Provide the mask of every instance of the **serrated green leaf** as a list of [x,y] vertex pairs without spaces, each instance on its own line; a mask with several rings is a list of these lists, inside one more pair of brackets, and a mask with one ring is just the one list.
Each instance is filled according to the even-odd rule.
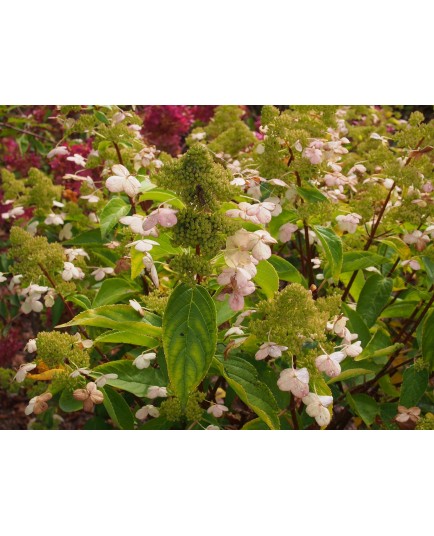
[[324,202],[329,202],[328,198],[319,190],[315,187],[311,185],[307,185],[302,187],[295,187],[298,193],[305,201],[313,203]]
[[275,269],[278,275],[278,278],[283,281],[300,283],[301,284],[305,284],[304,278],[300,272],[289,262],[281,257],[273,255],[267,260]]
[[258,416],[262,420],[272,429],[280,429],[280,424],[278,416],[279,408],[270,390],[264,383],[260,381],[255,367],[245,360],[238,357],[233,357],[225,361],[219,358],[213,360],[214,365],[243,402],[251,408]]
[[101,235],[104,239],[107,235],[115,226],[119,221],[119,219],[125,216],[129,213],[131,209],[131,205],[127,204],[121,197],[115,197],[109,200],[109,201],[102,210],[100,214],[100,223]]
[[176,395],[180,398],[182,405],[186,404],[189,394],[194,391],[205,376],[211,364],[216,347],[217,337],[216,311],[214,303],[206,290],[200,286],[191,287],[185,284],[179,284],[170,296],[163,319],[163,344],[171,386]]
[[329,267],[331,275],[336,281],[339,277],[341,271],[343,259],[343,248],[341,239],[330,229],[320,226],[312,226],[324,250]]
[[175,193],[170,191],[157,188],[153,188],[141,194],[139,200],[140,202],[150,200],[155,201],[159,203],[167,203],[173,206],[174,208],[181,209],[185,207],[184,203],[177,197]]
[[388,259],[384,257],[377,254],[366,251],[353,251],[349,252],[344,252],[343,257],[342,268],[341,273],[350,272],[357,270],[366,268],[371,266],[380,267],[383,263],[388,262]]
[[165,386],[164,378],[158,369],[151,367],[144,369],[139,369],[129,360],[124,359],[103,364],[93,369],[91,375],[95,380],[101,375],[110,373],[117,374],[118,379],[108,379],[107,384],[111,386],[131,393],[138,397],[146,397],[148,390],[150,386]]
[[357,333],[358,337],[358,340],[360,340],[363,348],[367,345],[371,338],[371,334],[366,324],[361,316],[357,312],[343,302],[342,307],[344,314],[348,317],[350,326],[349,325],[351,333]]
[[352,395],[347,391],[346,396],[349,404],[355,414],[362,418],[362,419],[368,427],[373,424],[376,416],[378,415],[379,409],[378,403],[371,397],[365,394],[356,394]]
[[76,295],[68,296],[66,301],[69,301],[77,305],[83,309],[85,310],[91,308],[91,303],[88,297],[84,295],[78,294]]
[[95,342],[108,343],[127,344],[136,345],[147,348],[152,348],[156,347],[159,343],[159,341],[144,334],[140,330],[129,330],[118,331],[114,330],[103,334],[99,336],[95,340]]
[[339,375],[327,381],[327,384],[331,385],[332,384],[340,381],[344,381],[355,377],[368,374],[372,374],[372,371],[367,369],[361,368],[351,368],[344,371]]

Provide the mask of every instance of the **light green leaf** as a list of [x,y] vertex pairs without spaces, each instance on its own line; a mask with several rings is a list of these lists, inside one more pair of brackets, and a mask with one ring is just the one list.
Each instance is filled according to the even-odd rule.
[[83,309],[85,310],[91,308],[91,303],[88,297],[84,295],[78,294],[70,296],[67,297],[67,301],[69,301],[77,305]]
[[341,271],[343,259],[343,248],[341,239],[330,229],[320,226],[312,226],[324,250],[329,267],[331,275],[336,281],[339,277]]
[[103,244],[103,240],[101,236],[101,233],[99,229],[92,229],[92,230],[84,232],[69,240],[61,243],[64,246],[86,246],[97,245],[101,246]]
[[346,252],[343,254],[342,273],[347,272],[352,272],[356,270],[363,269],[372,266],[379,268],[383,263],[388,262],[388,259],[384,257],[377,254],[366,251],[353,251],[349,252]]
[[56,327],[60,328],[78,325],[90,326],[109,329],[133,331],[138,330],[149,336],[159,338],[161,337],[161,327],[153,324],[158,322],[156,315],[147,312],[143,317],[129,305],[106,305],[96,308],[87,310],[80,313],[70,321]]
[[229,299],[225,299],[221,301],[215,301],[216,310],[217,314],[217,326],[219,326],[232,318],[237,314],[237,311],[233,311],[229,304]]
[[383,318],[409,318],[413,313],[420,301],[402,300],[397,299],[396,302],[387,307],[382,311],[381,316]]
[[280,424],[278,414],[279,410],[278,406],[270,390],[264,383],[260,381],[255,367],[245,360],[238,357],[233,357],[225,361],[220,358],[214,358],[213,363],[242,401],[252,409],[258,416],[263,421],[272,429],[280,429]]
[[109,201],[102,210],[100,214],[100,223],[101,235],[104,239],[107,235],[115,226],[118,223],[119,219],[127,215],[130,211],[131,205],[126,203],[121,197],[115,197],[109,200]]
[[267,260],[275,269],[278,275],[278,278],[283,281],[292,282],[303,284],[305,283],[304,279],[301,273],[289,262],[281,257],[273,255]]
[[118,379],[108,379],[107,384],[111,386],[131,393],[138,397],[146,397],[148,390],[150,386],[165,386],[164,379],[159,369],[151,367],[144,369],[139,369],[134,365],[132,361],[123,359],[106,363],[94,368],[91,375],[96,380],[100,375],[112,373],[118,375]]
[[327,381],[329,385],[340,381],[344,381],[355,377],[368,374],[372,374],[372,371],[367,369],[359,368],[352,368],[344,371],[339,375]]
[[143,259],[144,255],[143,252],[141,252],[132,247],[131,250],[131,279],[134,279],[139,276],[144,269]]
[[302,187],[295,187],[298,193],[305,201],[313,203],[329,201],[327,197],[319,190],[315,187],[311,185],[307,185]]
[[100,388],[104,395],[103,403],[112,421],[121,429],[133,430],[134,424],[135,419],[128,405],[122,396],[114,390],[109,387]]
[[391,296],[393,285],[393,281],[389,278],[385,278],[379,274],[373,274],[367,279],[359,297],[356,310],[364,320],[369,328],[373,326],[381,312],[385,307]]
[[258,418],[252,420],[247,422],[242,428],[242,430],[270,430],[270,429],[264,421]]
[[257,268],[257,273],[253,279],[254,282],[260,287],[268,299],[272,298],[279,287],[279,278],[277,273],[273,266],[266,260],[263,260],[258,263]]
[[426,256],[422,256],[421,258],[425,267],[426,272],[429,278],[431,283],[434,283],[434,261],[430,259],[430,258]]
[[132,286],[132,283],[124,279],[118,278],[112,278],[104,280],[95,297],[92,304],[93,308],[105,305],[110,305],[126,299],[137,293],[138,289]]
[[141,194],[139,200],[140,202],[150,200],[160,203],[167,203],[175,208],[180,209],[184,208],[184,203],[178,198],[174,192],[169,191],[157,188],[154,188]]
[[74,399],[72,391],[69,389],[64,389],[61,394],[59,400],[59,406],[61,410],[68,413],[78,411],[83,408],[83,402],[78,400]]
[[403,374],[403,380],[401,388],[400,404],[408,408],[415,406],[419,401],[427,389],[429,380],[429,373],[427,369],[417,370],[413,364],[405,370]]
[[156,347],[160,342],[156,339],[152,338],[142,333],[141,329],[130,329],[132,330],[115,331],[117,330],[110,331],[103,334],[96,338],[94,342],[109,343],[118,343],[136,345],[147,348],[152,348]]
[[191,287],[185,284],[179,284],[170,296],[163,319],[163,344],[171,386],[175,393],[180,398],[182,405],[186,404],[189,395],[196,388],[205,376],[210,366],[215,351],[217,339],[216,308],[213,301],[206,290],[200,286]]
[[434,367],[434,310],[431,311],[424,321],[423,323],[422,332],[421,347],[423,359],[427,362],[429,366],[429,370],[432,371]]
[[371,334],[362,317],[354,310],[346,304],[342,302],[342,308],[345,315],[349,319],[350,329],[351,333],[357,333],[358,337],[358,340],[360,340],[363,348],[366,346],[371,338]]

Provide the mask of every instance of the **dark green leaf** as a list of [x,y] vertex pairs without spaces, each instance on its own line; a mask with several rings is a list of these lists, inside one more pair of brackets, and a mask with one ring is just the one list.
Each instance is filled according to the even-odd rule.
[[428,387],[429,373],[427,369],[417,370],[413,364],[405,370],[403,376],[403,380],[401,388],[400,404],[408,408],[415,406],[419,401]]
[[343,248],[341,239],[330,229],[320,226],[312,226],[324,250],[329,267],[331,275],[336,281],[339,277],[341,271],[343,259]]
[[422,329],[421,347],[423,359],[427,362],[429,366],[429,370],[432,371],[434,367],[434,310],[431,311],[424,321]]
[[356,310],[364,320],[368,327],[372,327],[389,300],[392,292],[393,282],[391,278],[385,278],[379,274],[374,274],[367,279],[359,297]]
[[126,299],[137,293],[137,287],[132,286],[132,282],[119,278],[111,278],[103,281],[101,286],[93,301],[92,306],[94,308],[106,305],[110,305]]
[[131,206],[124,201],[121,197],[115,197],[109,200],[109,201],[102,210],[100,216],[100,223],[101,235],[104,239],[107,235],[115,226],[118,223],[119,219],[125,216],[130,212]]
[[191,287],[185,284],[181,284],[171,293],[163,319],[163,344],[171,386],[175,393],[180,398],[182,405],[186,404],[189,395],[196,388],[205,376],[211,364],[216,347],[217,337],[216,311],[214,303],[206,290],[200,286]]
[[277,273],[280,280],[290,282],[294,282],[304,284],[304,279],[301,273],[289,262],[281,257],[273,255],[267,260],[275,269]]
[[347,272],[352,272],[356,270],[363,269],[372,266],[379,268],[382,264],[388,261],[388,259],[384,257],[377,254],[366,251],[353,251],[349,252],[346,252],[343,254],[342,273]]
[[379,410],[378,404],[375,399],[365,394],[357,394],[351,395],[348,391],[346,395],[350,406],[355,413],[357,415],[362,418],[362,419],[368,427],[373,424],[375,418],[378,414]]
[[122,396],[113,389],[109,387],[99,388],[104,394],[104,405],[112,421],[120,428],[130,430],[134,428],[134,417],[128,405]]

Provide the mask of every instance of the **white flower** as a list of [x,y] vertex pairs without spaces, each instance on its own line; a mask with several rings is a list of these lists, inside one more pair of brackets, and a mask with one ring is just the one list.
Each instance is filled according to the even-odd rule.
[[196,132],[198,133],[193,133],[191,136],[192,140],[199,141],[200,141],[206,138],[206,132]]
[[104,279],[106,275],[111,274],[114,272],[114,268],[110,267],[100,267],[95,270],[90,274],[94,276],[94,277],[96,281],[100,281]]
[[325,372],[330,378],[335,377],[339,375],[341,371],[340,362],[345,359],[346,355],[344,352],[335,352],[331,354],[324,354],[317,357],[315,361],[316,366],[321,372]]
[[74,154],[73,156],[69,156],[66,160],[73,162],[78,166],[85,167],[86,165],[86,161],[82,155],[78,154]]
[[411,269],[415,270],[416,271],[421,269],[421,265],[420,264],[417,260],[413,259],[409,259],[411,260],[406,260],[401,262],[401,264],[403,267],[409,265]]
[[7,280],[7,278],[5,277],[3,272],[0,272],[0,283],[1,283]]
[[154,227],[147,231],[144,231],[143,226],[144,221],[145,217],[137,214],[133,216],[126,216],[119,219],[120,223],[124,224],[129,226],[132,231],[137,234],[144,236],[151,236],[158,237],[158,230]]
[[156,353],[154,352],[147,352],[149,353],[144,353],[140,354],[137,358],[134,359],[133,364],[134,365],[139,369],[144,369],[149,367],[151,363],[152,360],[156,359]]
[[70,377],[73,378],[75,378],[81,375],[85,376],[90,374],[91,372],[91,370],[81,367],[83,368],[78,368],[71,373],[70,372]]
[[134,246],[136,250],[143,252],[146,252],[151,251],[154,245],[159,245],[159,243],[155,241],[148,239],[141,239],[143,240],[138,240],[131,243],[127,244],[127,248],[128,247]]
[[45,224],[48,225],[63,225],[64,223],[64,219],[63,221],[62,215],[59,215],[54,213],[50,213],[44,221]]
[[59,233],[59,240],[69,240],[72,238],[72,234],[71,229],[72,231],[72,224],[70,223],[66,223],[68,224],[65,224],[61,231]]
[[37,231],[37,228],[39,224],[39,222],[38,220],[34,220],[34,221],[28,224],[26,228],[27,232],[33,236],[35,236]]
[[63,208],[65,206],[64,203],[58,201],[54,199],[53,198],[52,205],[53,206],[59,208]]
[[344,337],[346,325],[348,318],[342,315],[338,316],[335,316],[331,322],[327,322],[327,329],[330,331],[334,331],[338,336],[343,337]]
[[24,350],[30,353],[33,353],[37,351],[37,346],[36,339],[29,339],[24,348]]
[[255,310],[247,310],[245,311],[239,315],[238,316],[234,324],[234,326],[238,326],[241,325],[245,318],[251,315],[257,311]]
[[13,290],[16,285],[19,285],[23,276],[24,275],[18,274],[14,276],[13,276],[10,282],[9,283],[8,288],[10,291],[14,291]]
[[139,409],[135,414],[135,417],[139,420],[144,420],[149,416],[156,418],[158,418],[160,414],[159,409],[156,407],[150,404],[148,404]]
[[151,399],[154,399],[158,397],[167,397],[167,389],[166,387],[154,386],[150,386],[148,389],[147,393],[147,397]]
[[120,164],[117,164],[111,167],[114,175],[108,178],[105,183],[108,190],[112,192],[120,192],[124,191],[129,197],[133,197],[139,193],[141,185],[137,178],[130,174],[130,173],[126,167]]
[[207,409],[207,413],[212,415],[216,418],[218,418],[222,417],[223,413],[227,411],[228,411],[228,407],[225,406],[221,404],[213,404]]
[[355,357],[362,353],[363,349],[361,346],[361,341],[357,341],[357,342],[350,344],[343,345],[342,350],[347,356],[351,357]]
[[410,244],[415,244],[416,249],[419,251],[423,251],[426,247],[427,244],[430,240],[429,236],[426,235],[419,230],[416,230],[411,233],[405,234],[403,237],[403,241],[407,244],[412,245]]
[[59,156],[63,156],[69,154],[68,148],[65,146],[58,146],[48,152],[47,157],[49,159],[59,155]]
[[28,405],[25,409],[25,414],[29,416],[32,412],[36,415],[40,414],[48,409],[47,401],[52,398],[52,393],[44,393],[44,394],[34,397],[30,400]]
[[329,396],[320,396],[315,393],[310,393],[305,397],[303,397],[303,403],[307,406],[306,409],[307,414],[315,419],[318,425],[322,427],[327,426],[330,422],[331,418],[329,410],[327,409],[329,405],[333,403],[333,397]]
[[214,425],[210,425],[206,427],[206,430],[220,430],[220,428],[218,426]]
[[101,200],[100,199],[97,195],[93,194],[88,194],[90,195],[83,195],[79,197],[82,199],[83,199],[87,200],[90,204],[97,203]]
[[353,234],[357,231],[357,227],[363,217],[355,213],[351,213],[346,215],[339,215],[335,218],[338,223],[338,227],[343,231],[346,231],[351,234]]
[[68,248],[64,250],[69,262],[73,262],[76,258],[80,256],[89,258],[89,256],[83,248]]
[[278,237],[280,242],[285,243],[290,241],[291,239],[293,234],[297,231],[298,231],[298,227],[296,224],[290,223],[286,223],[279,228]]
[[257,230],[252,234],[257,236],[252,237],[254,244],[251,251],[253,257],[259,261],[267,259],[272,255],[271,249],[268,244],[273,244],[278,242],[266,231],[262,230]]
[[103,374],[96,379],[95,383],[97,387],[104,387],[106,384],[108,380],[116,380],[118,377],[118,375],[114,373],[106,373],[108,374]]
[[269,356],[275,358],[281,357],[282,353],[289,348],[285,346],[280,346],[276,343],[272,342],[266,342],[260,346],[259,350],[256,352],[255,357],[256,360],[262,360]]
[[145,267],[146,271],[150,273],[150,276],[152,281],[157,288],[159,285],[159,280],[157,271],[151,255],[148,253],[146,253],[143,258],[142,260]]
[[136,301],[138,300],[132,299],[134,300],[129,300],[129,303],[131,307],[135,310],[142,316],[144,315],[144,310],[142,306]]
[[309,391],[309,373],[307,368],[297,369],[289,368],[281,371],[280,376],[277,382],[279,389],[283,391],[290,391],[295,397],[302,398],[308,395]]
[[91,212],[88,214],[88,218],[90,222],[94,223],[98,223],[99,221],[99,219],[95,212]]
[[2,218],[6,220],[11,219],[9,218],[14,219],[18,217],[23,215],[25,212],[23,207],[19,206],[14,208],[13,208],[9,211],[2,214]]
[[21,306],[21,311],[28,315],[31,312],[41,312],[43,308],[43,304],[39,301],[42,296],[41,294],[36,292],[32,292],[27,296],[25,300]]
[[244,331],[239,327],[238,326],[234,326],[229,329],[228,329],[224,335],[224,338],[226,338],[232,335],[240,335],[240,336],[244,335]]
[[82,279],[86,276],[85,275],[81,269],[82,268],[76,267],[70,262],[64,262],[64,269],[62,273],[62,279],[65,281],[69,281],[72,279]]
[[25,379],[28,373],[29,372],[37,367],[38,366],[34,363],[28,363],[21,365],[14,378],[14,380],[18,383],[22,383]]

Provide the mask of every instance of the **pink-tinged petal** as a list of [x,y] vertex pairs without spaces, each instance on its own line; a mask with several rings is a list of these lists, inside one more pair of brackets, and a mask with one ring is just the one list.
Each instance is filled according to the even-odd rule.
[[324,407],[320,407],[317,415],[315,419],[318,425],[322,427],[326,426],[330,423],[331,419],[330,413],[328,409]]
[[235,293],[230,295],[229,301],[229,305],[233,311],[239,311],[243,309],[244,305],[244,300],[243,296],[237,293],[235,295]]
[[130,173],[126,167],[120,164],[117,164],[112,166],[112,170],[114,174],[120,177],[124,177],[125,178],[129,176],[131,174]]
[[156,226],[158,222],[158,211],[154,211],[148,217],[147,216],[143,222],[142,227],[143,231],[148,231]]
[[129,176],[124,182],[124,190],[126,194],[130,197],[134,197],[135,196],[139,193],[141,186],[140,182],[134,177],[133,176]]

